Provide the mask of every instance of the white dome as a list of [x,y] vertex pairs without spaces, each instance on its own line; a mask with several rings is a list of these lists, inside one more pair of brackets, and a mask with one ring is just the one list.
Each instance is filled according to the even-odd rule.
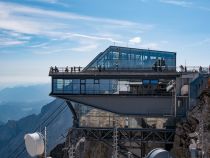
[[44,139],[41,133],[35,132],[37,133],[27,134],[24,136],[26,149],[29,155],[33,157],[39,155],[43,154],[44,152]]
[[147,158],[172,158],[169,152],[165,150],[160,148],[155,148],[157,149],[154,149],[151,151],[150,152],[147,156]]

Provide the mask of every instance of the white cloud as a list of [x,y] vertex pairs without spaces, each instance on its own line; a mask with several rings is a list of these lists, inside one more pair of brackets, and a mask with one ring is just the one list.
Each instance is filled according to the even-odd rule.
[[6,32],[11,32],[17,34],[26,40],[30,41],[30,37],[35,36],[48,38],[52,40],[72,40],[78,43],[83,43],[87,44],[87,41],[92,41],[100,43],[101,41],[105,41],[112,45],[114,43],[119,44],[125,44],[124,40],[127,40],[122,34],[124,35],[136,32],[144,32],[149,30],[153,28],[153,25],[142,24],[133,22],[132,21],[111,19],[106,18],[102,18],[87,16],[76,14],[69,12],[62,12],[31,7],[13,3],[0,2],[0,30],[9,30]]
[[170,41],[163,40],[159,42],[162,44],[168,44],[169,42]]
[[67,3],[66,1],[66,3],[60,0],[27,0],[31,2],[33,1],[34,2],[46,3],[54,5],[58,5],[66,7],[70,7],[71,6],[68,1]]
[[46,47],[49,43],[47,41],[46,43],[42,43],[31,45],[28,47],[35,48],[46,48]]
[[210,11],[210,7],[199,6],[198,8],[202,10],[210,12],[208,11]]
[[96,50],[98,46],[95,44],[90,45],[82,46],[71,48],[70,51],[77,52],[88,52]]
[[189,44],[184,46],[185,47],[195,47],[200,46],[198,47],[202,46],[206,46],[209,45],[210,47],[210,38],[208,38],[195,42]]
[[63,37],[68,38],[75,38],[73,37],[78,38],[83,38],[91,40],[102,40],[111,42],[121,44],[125,43],[126,42],[116,40],[110,37],[100,36],[88,35],[82,34],[72,33],[68,33]]
[[[187,8],[198,9],[204,11],[208,11],[209,13],[210,9],[210,8],[205,6],[201,6],[201,5],[195,3],[195,2],[193,4],[192,0],[190,3],[190,1],[182,0],[159,0],[159,2],[169,4],[178,6]],[[197,2],[198,2],[200,1],[195,1]]]
[[162,3],[174,5],[186,8],[189,8],[196,9],[209,12],[210,11],[210,7],[203,6],[198,4],[195,4],[195,3],[184,0],[160,0],[158,1]]
[[142,40],[141,41],[141,37],[134,37],[128,41],[130,42],[128,43],[133,44],[140,44]]
[[21,45],[27,42],[24,41],[21,41],[9,39],[0,39],[0,46],[10,46],[17,45]]
[[136,48],[147,49],[154,49],[155,50],[160,49],[160,44],[155,42],[147,42],[149,43],[145,42],[147,43],[132,44],[130,43],[132,48],[134,45]]
[[81,20],[85,21],[101,23],[110,25],[114,25],[120,27],[120,26],[129,27],[141,27],[138,29],[146,30],[150,29],[154,26],[146,24],[141,24],[129,21],[124,20],[120,20],[104,18],[99,18],[87,16],[76,14],[69,12],[61,12],[49,10],[46,10],[32,7],[26,6],[21,5],[13,3],[6,3],[0,2],[0,9],[2,10],[2,14],[6,15],[4,16],[8,15],[7,18],[10,14],[17,13],[24,13],[22,14],[28,13],[28,15],[38,15],[41,17],[51,17],[63,19],[77,20]]
[[49,48],[48,50],[36,51],[35,50],[34,54],[42,55],[46,55],[60,53],[64,53],[68,52],[72,53],[73,51],[73,53],[78,52],[83,52],[87,53],[93,51],[95,51],[98,47],[98,45],[96,44],[90,44],[88,45],[81,45],[77,47],[67,48],[59,48],[53,49]]
[[[140,48],[145,49],[158,49],[160,48],[160,44],[159,43],[163,44],[162,43],[162,41],[158,43],[156,42],[142,42],[142,38],[140,37],[134,37],[130,39],[128,44],[132,47]],[[166,41],[163,42],[166,43]]]
[[16,19],[12,17],[9,18],[1,19],[0,26],[1,29],[9,30],[21,33],[30,34],[39,34],[41,29],[41,25],[34,22],[29,22],[21,20]]
[[12,46],[21,45],[26,43],[32,38],[28,36],[26,36],[26,35],[15,32],[9,31],[1,31],[0,34],[0,45],[1,47],[5,47],[9,46],[8,47]]
[[60,1],[58,0],[40,0],[38,1],[49,3],[58,3]]
[[193,2],[192,4],[192,2],[188,2],[184,0],[158,0],[162,3],[165,3],[179,6],[184,7],[192,7]]
[[149,42],[151,43],[147,43],[140,45],[141,48],[148,49],[159,49],[159,44],[154,42]]
[[21,40],[30,40],[31,38],[32,37],[24,34],[11,31],[2,31],[3,33],[12,38],[15,38]]

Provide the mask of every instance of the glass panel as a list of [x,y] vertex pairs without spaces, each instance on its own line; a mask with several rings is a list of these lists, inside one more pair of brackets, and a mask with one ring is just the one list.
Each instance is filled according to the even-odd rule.
[[152,127],[158,129],[165,129],[167,125],[167,122],[168,118],[147,118],[143,118],[140,116],[133,116],[119,115],[113,114],[113,113],[98,109],[88,106],[87,105],[74,102],[71,102],[76,113],[79,119],[79,126],[82,127],[114,127],[114,120],[118,120],[119,126],[121,128],[147,128]]
[[86,94],[86,91],[85,84],[81,84],[81,94]]
[[[135,49],[116,47],[109,47],[103,54],[98,57],[99,58],[93,59],[96,61],[87,69],[92,69],[96,67],[97,67],[97,69],[101,68],[102,71],[111,70],[140,70],[147,70],[158,71],[159,69],[154,67],[162,66],[164,67],[160,71],[176,70],[176,54],[174,53],[158,51],[151,50]],[[161,60],[164,64],[159,64],[157,63]]]
[[63,79],[54,79],[53,82],[53,92],[56,93],[62,93],[63,91]]
[[69,79],[65,80],[64,81],[64,93],[72,93],[73,92],[72,89],[73,88],[72,84],[72,80],[67,80]]
[[54,79],[53,82],[53,92],[56,93],[77,94],[103,94],[124,95],[157,95],[155,96],[164,95],[171,95],[171,92],[167,92],[166,90],[167,84],[168,84],[170,80],[161,79],[155,80],[156,79],[151,80],[147,79],[146,80],[136,79],[99,79],[101,80],[96,79],[96,80],[92,79],[88,79],[84,80],[87,82],[81,84],[79,79],[64,79],[66,80],[60,79]]
[[85,83],[85,79],[81,79],[81,83]]
[[94,82],[95,84],[99,84],[99,79],[95,79]]
[[73,93],[76,94],[80,94],[80,80],[78,79],[73,79]]
[[119,52],[113,52],[113,60],[118,60],[119,58]]
[[109,88],[110,84],[109,86],[109,80],[107,79],[100,79],[100,93],[103,94],[109,94]]

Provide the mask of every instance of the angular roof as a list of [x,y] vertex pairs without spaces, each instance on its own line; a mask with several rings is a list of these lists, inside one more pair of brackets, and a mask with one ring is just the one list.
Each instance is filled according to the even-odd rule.
[[163,51],[155,50],[145,49],[131,48],[127,47],[113,46],[109,46],[105,51],[98,54],[84,69],[84,71],[91,67],[95,63],[100,60],[107,54],[111,52],[119,52],[127,54],[132,53],[139,53],[147,55],[151,55],[151,56],[155,55],[164,56],[176,56],[176,52]]

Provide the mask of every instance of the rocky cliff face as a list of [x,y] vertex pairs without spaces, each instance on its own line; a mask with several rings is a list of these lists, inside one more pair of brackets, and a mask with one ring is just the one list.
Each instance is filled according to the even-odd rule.
[[190,156],[189,146],[196,148],[198,151],[198,157],[202,157],[201,156],[203,152],[205,158],[209,158],[210,156],[210,93],[209,92],[205,93],[200,97],[200,101],[198,105],[188,113],[187,119],[183,120],[177,124],[176,134],[175,136],[174,143],[172,151],[174,156],[178,158],[180,157],[183,158],[189,158]]

